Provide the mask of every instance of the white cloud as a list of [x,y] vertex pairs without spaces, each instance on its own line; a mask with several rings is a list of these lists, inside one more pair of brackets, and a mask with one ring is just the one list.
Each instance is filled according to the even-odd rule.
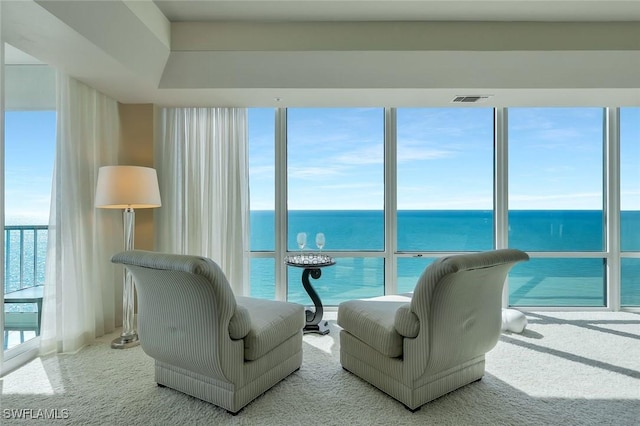
[[402,163],[412,161],[434,160],[446,158],[452,158],[456,156],[457,152],[453,150],[449,150],[438,148],[434,148],[426,147],[418,142],[409,142],[407,143],[403,143],[402,146],[398,147],[397,158],[398,163]]
[[372,146],[367,146],[361,149],[349,151],[334,157],[333,160],[336,163],[350,165],[360,165],[383,164],[384,157],[383,144],[377,144]]
[[514,194],[509,197],[509,209],[556,209],[579,210],[583,209],[598,210],[602,208],[602,194],[598,192],[583,192],[580,193],[544,194],[537,195],[529,194]]
[[316,189],[332,191],[351,190],[364,190],[362,189],[380,190],[381,192],[382,182],[378,183],[355,182],[353,183],[344,183],[325,185],[319,184]]
[[493,206],[493,201],[491,196],[487,196],[458,195],[458,196],[449,198],[431,197],[426,197],[420,200],[412,199],[408,200],[398,199],[398,209],[401,210],[492,210]]
[[275,168],[273,165],[261,166],[254,166],[252,165],[249,169],[251,179],[256,178],[269,178],[273,181],[275,173]]
[[624,189],[621,193],[621,210],[630,211],[640,211],[640,191],[626,191]]
[[290,167],[288,170],[288,175],[290,179],[312,180],[325,178],[337,176],[342,174],[342,173],[339,167],[321,167],[312,166],[308,167]]

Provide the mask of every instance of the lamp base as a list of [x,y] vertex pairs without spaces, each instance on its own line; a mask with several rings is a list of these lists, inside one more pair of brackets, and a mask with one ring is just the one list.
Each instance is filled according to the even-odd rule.
[[111,344],[111,348],[116,349],[126,349],[137,346],[140,344],[137,333],[129,336],[121,336],[113,340]]

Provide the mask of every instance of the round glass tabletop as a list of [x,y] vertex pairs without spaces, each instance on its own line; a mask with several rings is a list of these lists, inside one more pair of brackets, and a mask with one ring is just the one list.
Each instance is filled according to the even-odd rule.
[[335,264],[335,260],[331,257],[327,255],[318,254],[310,253],[304,254],[303,253],[299,254],[289,255],[284,257],[284,263],[290,266],[308,268],[330,266]]

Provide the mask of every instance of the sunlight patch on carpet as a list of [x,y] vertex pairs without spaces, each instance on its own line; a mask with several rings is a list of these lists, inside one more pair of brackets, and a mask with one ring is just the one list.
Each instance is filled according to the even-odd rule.
[[17,394],[44,395],[53,395],[55,392],[50,379],[40,358],[36,358],[18,370],[7,375],[3,378],[2,395]]
[[318,335],[309,334],[304,336],[304,342],[314,347],[315,348],[320,350],[327,354],[332,354],[332,348],[335,344],[334,340],[330,338],[326,338],[326,336],[322,336]]
[[640,322],[635,315],[627,313],[610,314],[595,312],[587,314],[576,312],[558,313],[545,312],[528,314],[530,326],[521,334],[503,333],[497,346],[487,354],[487,371],[517,392],[536,398],[546,399],[553,398],[568,400],[623,401],[637,400],[640,376],[637,360],[640,356],[640,345],[636,344],[640,338]]

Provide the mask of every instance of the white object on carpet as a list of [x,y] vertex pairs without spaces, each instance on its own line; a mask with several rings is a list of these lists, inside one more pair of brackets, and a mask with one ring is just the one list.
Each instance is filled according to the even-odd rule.
[[501,331],[508,331],[516,333],[522,333],[526,327],[528,322],[525,314],[515,309],[502,309],[502,324]]

